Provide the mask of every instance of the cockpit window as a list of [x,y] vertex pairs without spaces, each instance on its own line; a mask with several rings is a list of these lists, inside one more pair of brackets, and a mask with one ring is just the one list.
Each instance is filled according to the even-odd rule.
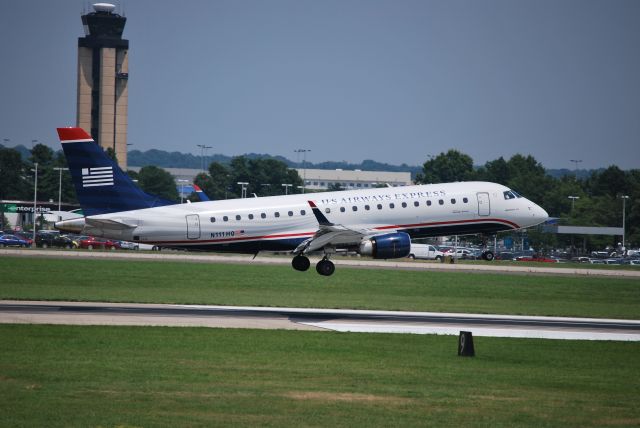
[[516,192],[511,190],[503,191],[504,199],[508,200],[510,199],[521,198],[523,197]]

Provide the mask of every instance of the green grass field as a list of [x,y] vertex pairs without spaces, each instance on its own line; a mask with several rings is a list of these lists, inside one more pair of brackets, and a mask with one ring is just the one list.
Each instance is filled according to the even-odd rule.
[[313,272],[295,272],[289,266],[212,264],[182,262],[125,260],[96,260],[2,257],[0,261],[0,299],[62,300],[85,301],[276,306],[365,309],[570,316],[640,319],[640,281],[636,279],[449,272],[405,271],[341,268],[331,277],[322,277]]
[[640,391],[640,343],[475,338],[476,358],[456,357],[457,337],[434,336],[181,328],[0,325],[0,426],[92,426],[115,427],[188,426],[482,426],[501,427],[544,426],[637,426],[640,422],[640,408],[637,404]]
[[[48,326],[42,325],[0,325],[0,427],[69,426],[134,427],[171,426],[544,426],[639,426],[640,410],[636,401],[640,393],[640,343],[475,338],[476,358],[457,358],[457,337],[446,336],[187,328]],[[400,271],[341,268],[332,278],[292,271],[288,266],[236,265],[174,262],[1,257],[0,299],[19,299],[356,308],[629,318],[640,319],[640,281],[625,279]]]

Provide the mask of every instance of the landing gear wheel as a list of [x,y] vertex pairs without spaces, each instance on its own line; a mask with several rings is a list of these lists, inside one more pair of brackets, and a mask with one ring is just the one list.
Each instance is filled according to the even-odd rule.
[[323,259],[317,263],[316,267],[316,271],[321,275],[325,276],[329,276],[333,274],[335,270],[335,265],[329,260],[327,259]]
[[493,261],[495,256],[494,257],[494,253],[491,251],[486,251],[482,253],[481,258],[484,260],[489,261]]
[[306,256],[298,255],[292,259],[292,266],[295,270],[302,271],[307,271],[310,266],[310,262],[309,260]]

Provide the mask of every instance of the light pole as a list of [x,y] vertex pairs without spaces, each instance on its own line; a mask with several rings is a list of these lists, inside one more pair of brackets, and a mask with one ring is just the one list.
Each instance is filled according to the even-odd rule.
[[623,229],[622,240],[622,244],[623,250],[625,247],[625,233],[626,213],[626,200],[630,198],[629,197],[628,195],[621,195],[620,197],[623,201]]
[[573,162],[575,166],[574,167],[574,177],[577,181],[577,174],[578,164],[582,162],[583,162],[583,160],[575,159],[571,159],[570,162]]
[[302,153],[303,155],[303,180],[302,193],[305,193],[306,187],[306,153],[312,151],[309,149],[298,149],[294,150],[298,155],[298,164],[299,162],[299,154]]
[[188,183],[191,181],[184,179],[180,179],[176,180],[180,183],[180,187],[181,191],[180,192],[181,200],[181,204],[184,203],[184,183]]
[[33,139],[31,140],[32,146],[32,151],[34,147],[34,145],[38,143],[38,139]]
[[237,182],[238,185],[241,185],[241,198],[246,198],[247,190],[247,186],[250,184],[247,182]]
[[567,196],[569,197],[567,198],[572,200],[571,212],[573,213],[575,200],[581,198],[578,196]]
[[281,184],[281,186],[285,188],[285,195],[288,195],[288,188],[292,187],[294,185],[290,184]]
[[205,169],[205,151],[208,149],[212,148],[212,146],[208,146],[203,144],[198,144],[197,146],[201,148],[202,167],[202,170],[204,173]]
[[34,190],[33,213],[33,231],[32,248],[37,248],[36,243],[36,218],[37,220],[36,211],[37,193],[38,171],[38,164],[37,162],[34,163],[35,169],[31,170],[34,171]]
[[59,171],[59,196],[58,207],[58,211],[61,211],[61,183],[62,171],[67,170],[69,168],[55,167],[52,169]]

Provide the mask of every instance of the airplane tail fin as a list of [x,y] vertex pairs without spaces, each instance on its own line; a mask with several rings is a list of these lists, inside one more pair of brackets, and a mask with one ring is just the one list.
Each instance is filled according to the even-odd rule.
[[76,191],[77,197],[83,209],[83,213],[88,216],[168,205],[175,203],[146,193],[139,188],[131,179],[102,149],[82,128],[57,128],[58,135],[61,142]]
[[193,186],[195,192],[199,198],[200,201],[209,201],[210,199],[204,192],[200,187],[195,184]]

